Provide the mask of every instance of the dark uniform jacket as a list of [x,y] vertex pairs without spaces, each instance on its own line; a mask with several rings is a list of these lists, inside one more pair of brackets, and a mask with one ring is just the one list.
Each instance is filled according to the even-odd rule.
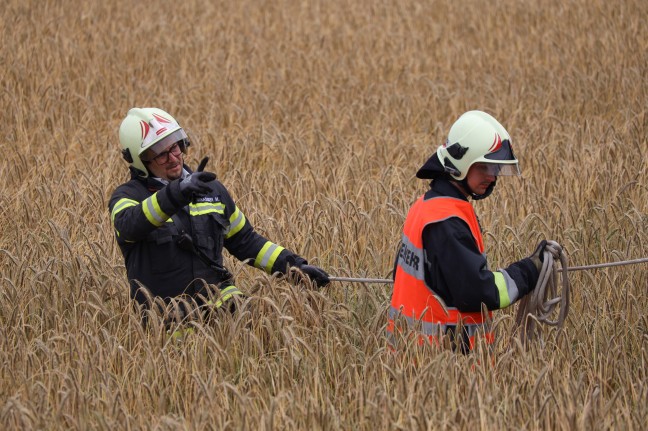
[[[490,310],[499,309],[509,305],[500,303],[500,296],[493,272],[488,267],[486,256],[480,252],[468,225],[458,217],[453,217],[443,221],[427,225],[423,230],[424,268],[425,283],[449,306],[465,312],[480,312],[482,302]],[[536,267],[528,257],[512,264],[503,270],[511,279],[507,281],[511,304],[524,296],[534,287],[539,275]],[[467,200],[461,192],[446,179],[436,178],[425,195],[425,199],[442,196]]]
[[217,180],[210,183],[212,192],[189,203],[179,191],[179,180],[172,181],[167,185],[153,178],[141,178],[132,172],[132,179],[115,190],[109,202],[109,207],[117,241],[124,257],[131,290],[131,297],[145,304],[145,297],[138,289],[144,285],[155,297],[170,298],[183,294],[196,295],[204,284],[201,280],[217,285],[224,281],[232,282],[224,272],[214,270],[214,266],[178,243],[179,236],[184,231],[192,238],[194,246],[222,268],[223,260],[222,251],[224,247],[235,257],[269,273],[285,273],[288,267],[297,266],[306,262],[303,258],[259,235],[237,206],[225,187]]

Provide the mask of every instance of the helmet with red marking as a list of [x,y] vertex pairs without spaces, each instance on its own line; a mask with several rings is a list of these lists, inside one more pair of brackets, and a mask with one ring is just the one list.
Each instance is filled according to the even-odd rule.
[[464,180],[471,166],[475,163],[482,163],[487,164],[490,173],[495,176],[504,175],[520,175],[518,161],[513,153],[510,135],[498,121],[490,115],[482,111],[475,110],[466,112],[457,119],[450,129],[446,142],[437,149],[437,155],[446,172],[453,178],[459,181]]
[[119,135],[123,158],[143,177],[148,177],[148,171],[144,163],[152,160],[156,156],[166,151],[175,143],[179,143],[183,153],[189,145],[189,141],[185,132],[175,119],[169,113],[157,108],[131,108],[120,125]]

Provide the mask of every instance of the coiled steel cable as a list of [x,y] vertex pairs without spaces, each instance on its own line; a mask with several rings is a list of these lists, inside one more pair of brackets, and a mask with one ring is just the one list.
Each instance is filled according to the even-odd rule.
[[[548,240],[543,253],[542,266],[538,280],[533,291],[526,295],[519,301],[514,330],[518,330],[520,338],[523,344],[538,337],[539,333],[538,322],[561,329],[564,325],[569,309],[570,299],[570,285],[567,274],[568,268],[568,261],[562,247],[555,241]],[[555,319],[551,318],[558,307],[558,313]],[[561,290],[558,290],[558,280],[560,274]],[[560,261],[560,269],[555,264],[556,260]]]

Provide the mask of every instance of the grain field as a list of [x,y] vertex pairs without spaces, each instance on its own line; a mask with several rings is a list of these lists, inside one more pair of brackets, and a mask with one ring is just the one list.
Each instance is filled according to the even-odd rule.
[[499,268],[530,254],[542,237],[560,242],[574,266],[648,257],[648,2],[643,0],[481,1],[399,0],[157,1],[5,0],[0,10],[0,170],[3,184],[0,188],[0,429],[308,430],[519,430],[642,430],[648,425],[648,266],[644,264],[569,273],[574,295],[564,332],[544,327],[541,341],[524,348],[511,337],[515,306],[497,313],[498,342],[493,352],[464,357],[430,349],[389,352],[384,335],[391,285],[336,283],[318,291],[271,276],[225,257],[239,284],[250,295],[237,315],[194,324],[195,333],[181,340],[170,339],[158,320],[145,331],[130,304],[124,264],[113,235],[106,203],[113,189],[129,177],[119,151],[117,128],[130,106],[158,106],[175,116],[194,141],[187,159],[192,167],[204,156],[259,232],[338,276],[389,278],[406,211],[427,186],[414,173],[443,140],[453,121],[466,110],[481,109],[495,115],[511,133],[523,176],[501,178],[492,196],[474,204],[483,227],[490,267]]

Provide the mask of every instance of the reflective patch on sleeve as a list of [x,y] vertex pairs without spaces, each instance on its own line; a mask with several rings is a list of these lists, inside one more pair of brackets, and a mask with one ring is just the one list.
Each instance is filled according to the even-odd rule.
[[215,213],[224,214],[225,205],[222,203],[200,202],[198,203],[189,205],[190,216],[198,216],[211,213]]
[[230,238],[240,231],[245,225],[246,219],[243,213],[236,207],[235,211],[231,216],[229,220],[230,224],[229,228],[225,232],[225,238],[228,239]]
[[519,298],[519,290],[516,283],[508,273],[506,270],[500,269],[500,271],[506,281],[506,285],[510,304],[515,303]]
[[[509,292],[507,280],[501,272],[493,272],[493,276],[495,277],[495,286],[497,286],[497,291],[499,295],[500,307],[498,308],[505,308],[511,305],[511,297],[509,296]],[[517,285],[515,288],[517,289]]]
[[159,205],[157,198],[157,193],[153,194],[153,195],[142,202],[142,208],[145,215],[148,221],[155,226],[158,227],[163,225],[165,221],[169,219],[170,217],[162,211]]
[[257,255],[254,264],[255,267],[265,270],[267,273],[271,273],[272,268],[277,258],[281,252],[284,248],[269,241],[264,244],[264,245]]
[[114,224],[115,217],[118,213],[127,208],[139,205],[139,202],[136,201],[131,199],[125,198],[121,198],[115,205],[111,213],[111,222]]

